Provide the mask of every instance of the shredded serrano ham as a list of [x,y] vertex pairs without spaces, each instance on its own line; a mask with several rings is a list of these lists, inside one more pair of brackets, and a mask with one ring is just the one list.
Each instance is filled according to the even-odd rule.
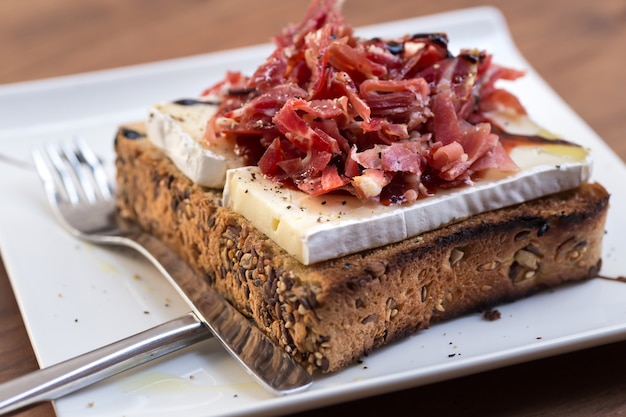
[[341,0],[313,0],[302,22],[286,28],[275,39],[276,49],[251,76],[229,71],[224,80],[205,91],[204,95],[217,97],[221,103],[215,116],[208,121],[206,137],[209,146],[227,143],[251,165],[258,165],[263,174],[286,186],[293,186],[314,196],[332,192],[347,192],[365,200],[377,199],[385,204],[399,204],[430,195],[438,188],[448,188],[472,183],[483,170],[494,168],[509,172],[517,169],[485,114],[495,110],[525,115],[525,110],[514,95],[495,87],[498,80],[513,80],[522,76],[522,72],[498,66],[486,51],[462,50],[456,57],[448,50],[446,34],[418,34],[390,40],[357,38],[340,13]]

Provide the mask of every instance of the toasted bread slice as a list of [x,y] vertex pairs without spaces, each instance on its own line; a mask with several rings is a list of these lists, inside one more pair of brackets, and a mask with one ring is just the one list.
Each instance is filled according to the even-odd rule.
[[598,273],[601,263],[601,246],[609,200],[608,192],[600,184],[585,184],[573,190],[478,215],[401,242],[306,266],[288,254],[238,214],[220,206],[221,190],[198,187],[181,173],[167,157],[147,140],[143,123],[121,127],[116,139],[118,196],[119,212],[166,242],[219,292],[310,371],[334,372],[342,369],[377,347],[426,328],[432,323],[508,302],[565,282],[588,279]]

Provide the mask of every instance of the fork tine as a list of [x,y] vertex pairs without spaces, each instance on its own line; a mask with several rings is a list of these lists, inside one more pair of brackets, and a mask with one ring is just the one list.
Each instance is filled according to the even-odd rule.
[[75,141],[79,154],[79,157],[82,156],[82,161],[88,166],[92,173],[94,181],[103,197],[110,200],[113,196],[113,188],[108,179],[108,176],[101,161],[87,144],[80,136]]
[[34,149],[32,152],[32,156],[36,170],[43,184],[46,195],[51,204],[56,207],[58,200],[57,192],[58,190],[56,177],[53,174],[52,169],[40,149]]
[[72,149],[69,143],[64,142],[60,145],[65,161],[66,159],[80,185],[83,192],[88,201],[92,204],[96,202],[96,193],[92,184],[87,176],[85,175],[85,171],[82,167],[82,162],[80,159],[78,152]]
[[82,138],[77,138],[72,142],[63,142],[57,146],[49,143],[42,148],[33,150],[32,155],[36,168],[45,188],[48,197],[55,205],[62,204],[62,200],[67,200],[70,204],[75,206],[81,203],[81,201],[95,204],[99,197],[107,201],[113,199],[113,188],[108,181],[106,172],[100,160]]
[[[59,184],[64,191],[71,204],[75,205],[80,202],[80,196],[70,172],[65,164],[59,155],[59,151],[51,144],[45,145],[45,154],[34,153],[35,162],[39,173],[47,187],[49,187],[51,194],[55,199],[58,204],[59,200]],[[47,183],[44,178],[48,179]],[[46,158],[50,163],[46,162]]]

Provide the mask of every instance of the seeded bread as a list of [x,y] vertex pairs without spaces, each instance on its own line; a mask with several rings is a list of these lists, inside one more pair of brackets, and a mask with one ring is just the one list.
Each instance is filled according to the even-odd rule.
[[601,246],[609,196],[600,184],[587,184],[571,191],[476,216],[402,242],[305,267],[261,233],[244,218],[220,206],[221,191],[199,187],[187,179],[145,136],[143,124],[122,127],[116,137],[118,197],[120,213],[167,243],[233,305],[256,322],[259,327],[310,371],[334,372],[342,369],[377,347],[426,328],[433,323],[514,300],[567,281],[582,280],[596,276],[601,264]]

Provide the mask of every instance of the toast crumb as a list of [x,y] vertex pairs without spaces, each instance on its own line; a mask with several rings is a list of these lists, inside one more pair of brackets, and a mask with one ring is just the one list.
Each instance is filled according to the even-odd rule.
[[495,309],[489,309],[485,311],[484,311],[482,315],[483,319],[489,321],[495,321],[500,319],[501,318],[501,314],[499,310]]

